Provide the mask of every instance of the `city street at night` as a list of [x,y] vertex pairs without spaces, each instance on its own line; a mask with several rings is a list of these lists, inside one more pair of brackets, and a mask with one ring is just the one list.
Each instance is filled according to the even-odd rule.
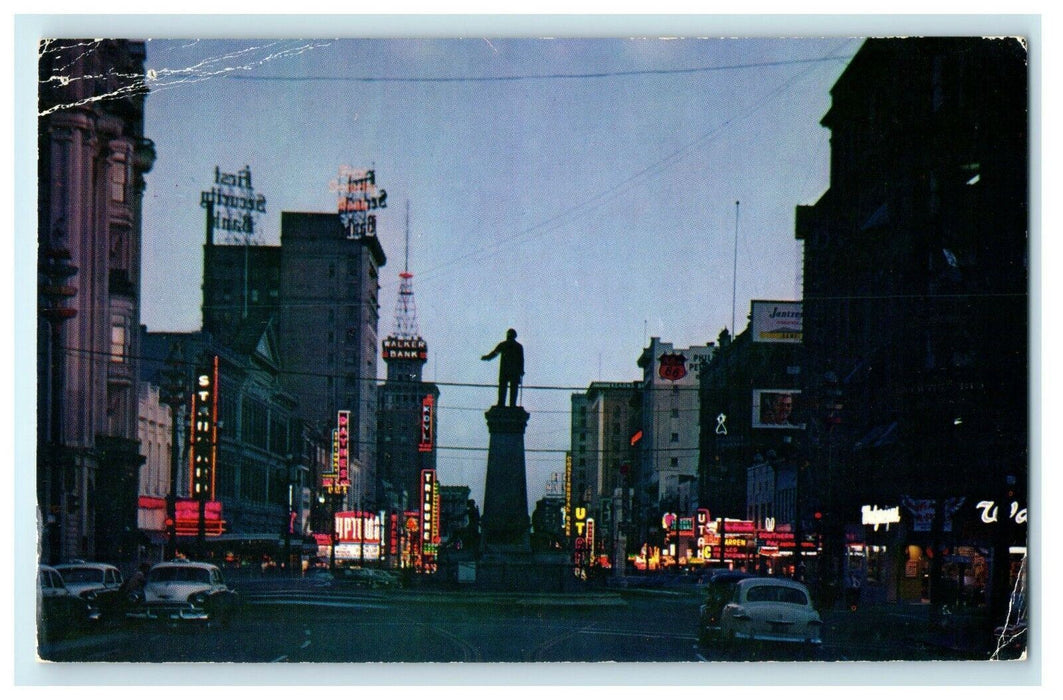
[[[387,683],[429,682],[404,667],[524,667],[501,682],[551,683],[537,664],[620,672],[637,665],[636,683],[770,684],[775,672],[800,685],[824,680],[803,670],[875,664],[854,683],[926,682],[954,661],[1022,684],[1041,673],[1041,564],[1051,553],[1042,537],[1039,322],[1031,307],[1040,279],[1038,203],[1040,16],[993,16],[923,32],[910,20],[888,31],[855,15],[828,31],[820,18],[657,17],[652,24],[620,16],[589,33],[558,31],[557,18],[468,16],[421,35],[416,19],[398,14],[303,25],[254,21],[229,38],[220,22],[202,39],[190,25],[147,16],[139,32],[88,14],[68,24],[26,15],[15,26],[17,62],[35,68],[35,84],[15,91],[27,109],[16,197],[15,518],[16,640],[20,679],[183,664],[317,673],[311,684],[364,684],[383,667]],[[888,661],[921,666],[919,674],[891,676]]]

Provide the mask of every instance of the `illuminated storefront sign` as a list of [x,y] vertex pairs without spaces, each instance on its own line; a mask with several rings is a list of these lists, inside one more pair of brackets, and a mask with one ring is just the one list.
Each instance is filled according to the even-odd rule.
[[377,229],[376,215],[368,212],[386,208],[387,192],[383,189],[378,189],[375,182],[375,170],[357,170],[344,165],[339,172],[339,177],[330,182],[329,189],[337,194],[337,206],[340,218],[349,239],[358,239],[368,236],[375,236]]
[[256,195],[252,186],[251,173],[249,165],[235,173],[223,173],[217,165],[214,171],[213,185],[210,190],[201,192],[200,208],[212,210],[211,229],[224,231],[233,234],[242,234],[243,239],[255,235],[255,215],[266,213],[266,199],[262,194]]
[[861,507],[862,524],[866,526],[871,525],[876,532],[880,526],[885,525],[888,531],[889,525],[899,523],[901,519],[899,505],[891,508],[882,509],[877,506],[865,505]]
[[211,500],[214,494],[217,447],[218,385],[218,356],[213,356],[206,367],[201,368],[196,374],[195,389],[192,395],[189,461],[190,476],[189,480],[193,497],[200,500]]
[[421,438],[417,449],[421,452],[430,452],[433,447],[433,429],[434,396],[428,395],[422,399],[421,424]]
[[[193,536],[198,534],[200,501],[193,499],[177,499],[175,503],[175,533],[179,536]],[[209,536],[215,536],[223,533],[225,522],[222,517],[222,504],[218,501],[209,500],[203,503],[204,509],[204,533]]]
[[583,506],[576,506],[573,510],[575,535],[573,545],[573,562],[576,573],[581,574],[583,568],[587,563],[591,546],[589,539],[591,533],[587,531],[592,522],[588,520],[587,508]]
[[421,338],[398,338],[389,336],[382,342],[382,358],[387,360],[404,359],[420,359],[422,360],[427,358],[427,342]]
[[378,514],[358,511],[348,511],[335,514],[335,531],[337,542],[335,553],[337,559],[380,559],[382,537],[381,521]]
[[349,427],[350,411],[342,410],[337,412],[337,438],[336,483],[341,489],[350,486],[349,469]]
[[588,519],[586,522],[586,532],[587,552],[589,560],[593,561],[595,554],[595,523],[594,519]]
[[[980,518],[983,523],[989,524],[998,522],[999,514],[999,508],[994,501],[984,500],[976,504],[976,509],[980,511]],[[1010,509],[1006,518],[1013,520],[1017,524],[1026,524],[1028,517],[1027,512],[1027,508],[1019,508],[1019,503],[1014,501],[1010,505]]]

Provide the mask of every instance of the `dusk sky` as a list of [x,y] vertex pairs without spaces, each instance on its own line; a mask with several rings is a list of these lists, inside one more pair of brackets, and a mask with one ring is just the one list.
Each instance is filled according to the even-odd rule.
[[[526,350],[528,386],[569,387],[524,391],[523,404],[533,414],[526,437],[530,500],[538,500],[551,473],[563,471],[571,390],[595,380],[625,381],[638,378],[637,357],[651,335],[682,347],[712,341],[731,321],[735,230],[738,235],[737,326],[742,330],[750,299],[792,299],[798,296],[799,248],[793,237],[793,207],[814,202],[828,185],[828,132],[817,123],[829,106],[829,89],[858,45],[858,40],[466,40],[431,41],[150,41],[147,66],[159,76],[147,103],[146,130],[158,149],[144,204],[144,323],[152,330],[193,330],[200,324],[203,222],[198,193],[209,188],[215,164],[231,173],[248,164],[269,212],[260,218],[260,242],[276,244],[281,211],[334,211],[337,202],[327,186],[342,166],[373,168],[390,206],[379,214],[379,236],[389,259],[382,273],[380,336],[393,331],[398,276],[404,261],[405,203],[410,207],[410,261],[421,333],[430,345],[425,378],[443,383],[491,384],[498,370],[478,360],[514,326]],[[488,436],[482,413],[492,402],[493,390],[443,385],[440,401],[438,466],[443,483],[470,485],[480,503],[487,453],[460,448],[485,448]]]
[[[394,311],[404,258],[405,206],[410,203],[410,260],[420,331],[430,347],[425,379],[441,382],[438,467],[443,484],[468,484],[481,504],[488,435],[483,413],[494,400],[494,389],[446,384],[493,384],[498,366],[478,360],[514,327],[527,357],[523,404],[532,415],[526,434],[530,502],[539,500],[552,473],[562,472],[569,443],[569,395],[595,380],[630,381],[641,376],[636,360],[652,335],[681,347],[715,341],[721,329],[732,326],[732,283],[739,332],[744,329],[751,299],[799,299],[800,249],[794,238],[794,208],[817,200],[829,183],[829,132],[818,124],[829,107],[829,90],[859,45],[860,39],[477,39],[455,40],[152,40],[146,45],[152,77],[144,128],[158,149],[144,199],[143,322],[151,331],[189,331],[200,327],[204,214],[199,192],[210,189],[215,165],[229,173],[250,166],[255,191],[268,199],[259,223],[259,243],[278,244],[281,211],[335,212],[335,196],[328,188],[342,166],[374,169],[389,206],[378,213],[379,237],[389,259],[382,273],[380,337],[394,331]],[[737,278],[733,278],[737,229]]]

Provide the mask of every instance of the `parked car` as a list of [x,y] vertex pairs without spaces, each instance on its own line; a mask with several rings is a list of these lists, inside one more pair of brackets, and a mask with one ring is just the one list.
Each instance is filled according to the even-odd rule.
[[123,579],[121,572],[114,566],[103,563],[72,562],[58,565],[54,568],[60,572],[69,591],[83,599],[94,611],[99,619],[112,619],[120,613],[125,601],[121,590]]
[[73,593],[67,588],[60,572],[51,566],[41,565],[38,569],[37,585],[38,605],[38,629],[41,640],[46,642],[64,637],[86,625],[92,614],[91,607],[81,598]]
[[216,620],[226,624],[236,612],[239,602],[238,594],[225,583],[221,570],[213,564],[183,560],[155,564],[149,571],[142,591],[132,593],[131,607],[126,616],[135,619],[199,622],[205,623]]
[[812,605],[808,589],[804,584],[787,579],[758,577],[753,577],[737,581],[731,601],[724,606],[720,618],[720,633],[729,642],[736,640],[797,643],[813,647],[821,645],[823,624],[819,614]]
[[699,640],[703,643],[707,643],[718,637],[720,629],[720,618],[724,606],[732,600],[735,588],[738,582],[753,577],[753,575],[742,571],[723,570],[713,573],[707,581],[705,602],[700,606],[698,634]]
[[306,573],[306,580],[311,587],[322,588],[331,587],[334,582],[334,575],[329,569],[319,568],[315,568]]
[[340,578],[340,583],[369,588],[391,588],[400,587],[401,583],[398,577],[390,572],[378,569],[360,568],[343,569]]

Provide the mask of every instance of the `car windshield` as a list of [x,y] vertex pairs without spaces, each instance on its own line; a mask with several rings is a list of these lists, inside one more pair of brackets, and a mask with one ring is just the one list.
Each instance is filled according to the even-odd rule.
[[209,583],[210,579],[209,570],[195,567],[162,567],[153,569],[148,574],[148,582],[196,582]]
[[808,601],[807,596],[800,590],[783,586],[760,585],[751,587],[746,594],[746,598],[747,602],[777,602],[788,603],[798,605],[807,605]]
[[62,573],[64,580],[68,583],[102,583],[103,579],[103,571],[98,569],[83,567],[77,568],[63,568]]

